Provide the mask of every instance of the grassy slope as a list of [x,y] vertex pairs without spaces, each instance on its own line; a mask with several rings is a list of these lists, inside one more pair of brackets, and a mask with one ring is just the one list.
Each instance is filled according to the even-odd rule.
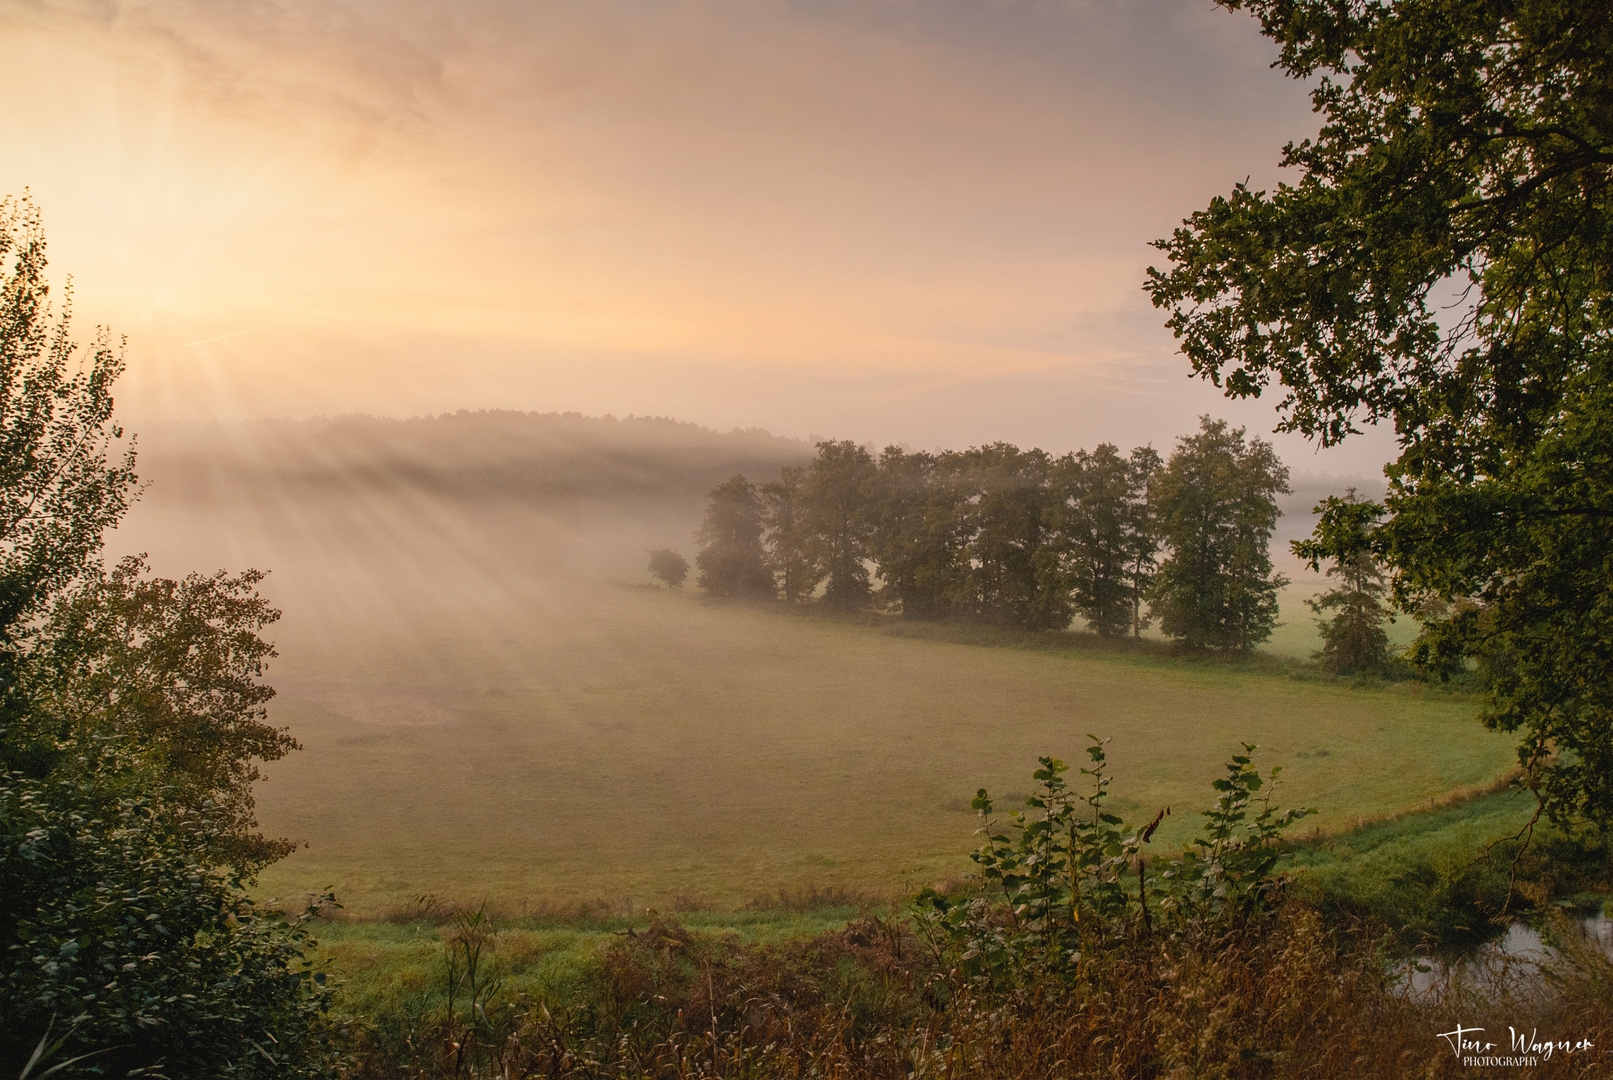
[[[333,977],[340,989],[336,1007],[339,1015],[372,1017],[399,1010],[399,1004],[429,1002],[442,993],[445,981],[444,937],[453,933],[452,925],[440,928],[426,923],[337,922],[317,924],[319,969]],[[500,980],[499,989],[506,998],[525,997],[577,1005],[580,985],[614,936],[629,928],[645,929],[645,916],[599,919],[526,919],[494,923],[497,935],[487,972]],[[843,926],[857,914],[856,907],[831,906],[800,912],[771,911],[679,914],[678,921],[690,930],[731,936],[747,942],[765,943],[810,937]]]
[[[1223,759],[1244,739],[1268,746],[1266,763],[1288,766],[1285,800],[1319,806],[1326,829],[1410,807],[1442,791],[1487,782],[1511,760],[1508,746],[1471,723],[1472,704],[1414,691],[1361,690],[1139,656],[977,647],[765,610],[705,606],[693,597],[599,581],[643,579],[644,549],[668,544],[690,553],[704,485],[737,469],[762,477],[810,448],[748,432],[719,435],[682,425],[501,415],[403,423],[356,421],[153,432],[142,468],[153,486],[113,542],[113,552],[149,550],[160,573],[253,565],[274,571],[265,590],[281,608],[273,717],[305,741],[307,751],[270,766],[259,796],[264,828],[310,845],[264,875],[265,889],[288,898],[334,885],[356,914],[376,914],[428,893],[507,907],[606,899],[621,909],[668,902],[731,907],[776,890],[835,885],[885,894],[964,871],[977,822],[966,806],[975,788],[1023,793],[1038,753],[1082,760],[1086,731],[1111,736],[1117,808],[1136,819],[1172,804],[1165,839],[1184,837]],[[1308,653],[1309,612],[1290,604],[1277,651]]]
[[[1361,827],[1300,843],[1284,867],[1300,879],[1295,891],[1314,904],[1342,904],[1385,920],[1398,934],[1391,949],[1424,949],[1434,940],[1457,947],[1496,936],[1501,928],[1467,905],[1473,899],[1461,883],[1481,874],[1480,892],[1505,892],[1510,848],[1487,860],[1484,849],[1491,842],[1516,833],[1529,819],[1534,803],[1526,791],[1505,789],[1431,809],[1396,815]],[[454,929],[417,921],[408,924],[343,921],[318,925],[319,963],[342,987],[337,1008],[342,1014],[373,1015],[440,993],[444,984],[444,940]],[[581,984],[614,934],[648,926],[646,913],[597,909],[498,918],[494,971],[505,994],[574,1003]],[[792,905],[756,910],[678,912],[676,919],[690,929],[761,943],[807,937],[842,926],[860,911],[832,896],[796,896]],[[1550,831],[1543,828],[1536,846],[1549,844]],[[1598,903],[1601,897],[1578,896],[1581,905]]]
[[618,585],[564,597],[512,588],[471,608],[424,607],[399,614],[396,631],[283,648],[276,716],[306,742],[307,751],[273,767],[259,800],[266,830],[307,840],[310,846],[264,874],[265,888],[284,897],[333,885],[357,914],[377,913],[425,892],[505,906],[612,898],[632,907],[684,897],[684,904],[731,907],[777,889],[830,884],[890,893],[963,871],[977,821],[966,806],[975,787],[1022,793],[1038,753],[1081,759],[1087,731],[1113,737],[1114,804],[1134,819],[1174,806],[1164,840],[1184,837],[1224,757],[1243,739],[1264,745],[1264,763],[1285,765],[1284,801],[1320,806],[1322,829],[1411,807],[1449,789],[1484,783],[1506,768],[1510,749],[1472,724],[1472,704],[1406,690],[1363,690],[1139,656],[976,647],[883,634],[876,628],[703,603],[684,595]]

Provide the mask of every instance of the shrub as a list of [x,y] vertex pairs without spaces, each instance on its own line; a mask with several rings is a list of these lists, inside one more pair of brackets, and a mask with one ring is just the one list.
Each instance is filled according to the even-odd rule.
[[38,780],[10,772],[0,774],[0,980],[8,1015],[0,1030],[0,1073],[14,1077],[41,1045],[52,1052],[41,1068],[62,1065],[61,1076],[284,1077],[324,1075],[319,1020],[325,1004],[324,980],[308,963],[306,921],[259,910],[245,897],[241,873],[219,869],[222,854],[234,835],[228,815],[190,810],[150,786],[128,759],[104,744],[74,747],[77,767]]
[[669,548],[660,548],[649,552],[648,569],[651,575],[672,588],[680,588],[688,576],[689,564],[681,554]]
[[[1030,813],[1013,811],[1003,832],[992,817],[992,801],[982,788],[972,806],[986,818],[986,843],[972,855],[985,890],[973,897],[954,899],[927,888],[918,896],[918,910],[931,938],[955,955],[957,966],[983,986],[1000,988],[1048,978],[1081,981],[1097,953],[1159,930],[1173,935],[1206,936],[1243,918],[1273,910],[1285,879],[1274,871],[1284,853],[1278,843],[1285,828],[1313,811],[1305,809],[1282,811],[1272,805],[1270,788],[1280,768],[1264,778],[1252,765],[1252,743],[1228,761],[1225,777],[1213,781],[1217,804],[1204,813],[1205,831],[1150,884],[1143,850],[1169,809],[1163,809],[1146,827],[1129,826],[1102,807],[1110,784],[1103,741],[1089,735],[1090,795],[1076,798],[1063,777],[1069,767],[1059,759],[1043,757],[1033,776],[1040,789],[1026,801]],[[1128,870],[1136,875],[1134,887],[1124,883]]]

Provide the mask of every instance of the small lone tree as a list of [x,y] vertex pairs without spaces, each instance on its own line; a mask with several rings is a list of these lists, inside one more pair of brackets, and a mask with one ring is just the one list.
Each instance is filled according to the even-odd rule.
[[650,574],[672,588],[681,588],[689,573],[689,564],[681,554],[669,548],[659,548],[649,552],[648,570]]

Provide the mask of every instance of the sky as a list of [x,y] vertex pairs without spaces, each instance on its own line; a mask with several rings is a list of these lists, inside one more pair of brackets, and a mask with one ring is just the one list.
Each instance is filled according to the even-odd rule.
[[[1166,447],[1207,412],[1268,434],[1276,419],[1269,401],[1232,403],[1194,379],[1141,288],[1157,237],[1241,179],[1271,187],[1281,145],[1316,131],[1305,87],[1269,67],[1276,52],[1249,17],[1202,0],[462,0],[0,0],[0,62],[11,78],[0,124],[0,193],[30,192],[44,216],[57,291],[70,273],[78,337],[105,323],[129,341],[119,410],[127,420],[366,413],[400,416],[485,408],[670,416],[703,424],[932,449],[1002,440],[1061,452],[1106,441]],[[1368,476],[1392,455],[1392,438],[1372,431],[1324,453],[1294,436],[1273,437],[1295,471]]]

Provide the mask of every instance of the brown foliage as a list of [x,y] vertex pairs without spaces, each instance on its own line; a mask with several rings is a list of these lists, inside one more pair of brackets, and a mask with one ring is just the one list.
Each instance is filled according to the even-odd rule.
[[[1276,916],[1201,942],[1138,937],[1088,962],[1077,984],[1034,983],[1005,996],[982,995],[900,921],[866,917],[814,939],[764,947],[691,932],[673,920],[655,917],[647,930],[626,933],[606,954],[592,990],[567,1003],[512,1003],[490,1013],[485,1026],[449,1021],[423,1025],[388,1044],[372,1027],[351,1062],[348,1076],[462,1076],[646,1078],[836,1077],[851,1080],[1027,1080],[1056,1077],[1219,1078],[1316,1077],[1389,1078],[1484,1075],[1462,1063],[1439,1034],[1461,1023],[1503,1032],[1509,1022],[1598,1043],[1613,1030],[1613,968],[1598,950],[1568,950],[1547,988],[1478,993],[1452,986],[1438,999],[1397,990],[1367,928],[1328,928],[1315,910],[1292,901]],[[1594,1052],[1552,1056],[1531,1076],[1595,1076],[1604,1059]]]

